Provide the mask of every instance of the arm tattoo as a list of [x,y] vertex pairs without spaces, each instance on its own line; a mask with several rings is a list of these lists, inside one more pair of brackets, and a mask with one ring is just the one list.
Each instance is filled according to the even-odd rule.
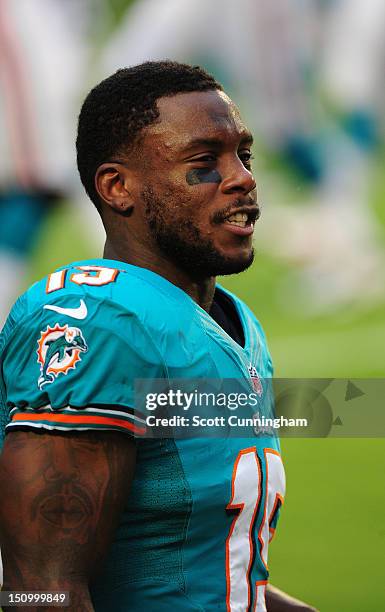
[[[0,541],[4,557],[4,588],[46,590],[56,588],[64,588],[65,584],[78,585],[82,589],[96,569],[111,540],[112,534],[127,497],[134,469],[135,455],[135,444],[123,434],[112,432],[83,432],[76,434],[37,434],[30,432],[13,432],[7,436],[0,462],[0,489],[2,493],[2,502],[0,510]],[[76,608],[71,606],[71,610],[93,610],[86,607]]]

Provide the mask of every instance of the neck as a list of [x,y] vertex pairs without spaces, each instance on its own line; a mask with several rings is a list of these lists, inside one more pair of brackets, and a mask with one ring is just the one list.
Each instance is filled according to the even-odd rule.
[[213,300],[215,289],[215,277],[210,277],[199,279],[193,279],[186,273],[166,258],[161,256],[155,257],[153,253],[149,253],[143,250],[141,253],[133,251],[127,253],[114,244],[107,238],[103,254],[104,258],[125,262],[136,266],[145,268],[163,277],[184,291],[207,312],[210,310]]

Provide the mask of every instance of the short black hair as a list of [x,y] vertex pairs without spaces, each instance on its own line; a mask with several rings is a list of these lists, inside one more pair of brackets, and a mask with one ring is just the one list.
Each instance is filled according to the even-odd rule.
[[150,61],[131,67],[119,70],[94,87],[87,96],[80,111],[76,144],[78,168],[81,180],[90,198],[99,209],[99,199],[94,183],[96,170],[102,163],[110,161],[129,147],[134,145],[141,130],[155,121],[160,116],[156,103],[159,98],[185,92],[216,90],[223,90],[221,85],[201,67],[166,60],[164,61]]

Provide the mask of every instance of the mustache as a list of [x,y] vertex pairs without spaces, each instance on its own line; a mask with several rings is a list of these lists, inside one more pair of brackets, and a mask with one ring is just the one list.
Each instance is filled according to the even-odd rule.
[[232,213],[236,213],[239,208],[243,212],[247,212],[249,217],[249,221],[253,223],[260,217],[261,213],[260,205],[258,203],[254,198],[242,199],[243,198],[238,198],[221,210],[217,211],[213,214],[211,219],[213,223],[221,223]]

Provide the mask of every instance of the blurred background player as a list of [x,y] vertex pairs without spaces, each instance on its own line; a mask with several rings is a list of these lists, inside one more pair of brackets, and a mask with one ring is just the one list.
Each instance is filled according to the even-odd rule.
[[[313,138],[307,143],[318,155],[319,173],[313,176],[313,188],[305,201],[307,205],[299,215],[276,208],[274,219],[276,252],[291,260],[304,264],[304,290],[301,294],[301,301],[310,296],[312,310],[319,310],[357,301],[377,302],[384,297],[384,253],[380,230],[371,206],[373,198],[373,162],[383,140],[383,123],[385,42],[382,34],[385,21],[385,4],[380,0],[373,0],[363,3],[358,0],[319,0],[313,3],[314,23],[309,52],[313,100],[319,100],[318,110],[313,104]],[[284,226],[286,239],[277,240]]]
[[4,321],[7,311],[23,285],[30,255],[40,232],[42,224],[55,204],[69,195],[74,196],[78,185],[73,145],[76,128],[76,110],[86,82],[90,56],[90,28],[91,8],[100,3],[50,0],[0,0],[0,254],[0,324]]

